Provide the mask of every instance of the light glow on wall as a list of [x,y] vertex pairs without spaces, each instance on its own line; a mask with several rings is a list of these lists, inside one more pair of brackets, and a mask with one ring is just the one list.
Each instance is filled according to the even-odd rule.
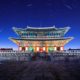
[[25,47],[25,50],[28,51],[28,47]]
[[39,51],[39,47],[37,47],[37,51]]
[[62,47],[60,47],[60,50],[63,51],[65,49]]
[[43,51],[45,51],[45,47],[43,47]]
[[58,50],[57,49],[57,47],[54,47],[54,51]]
[[19,47],[20,52],[22,49],[22,47]]

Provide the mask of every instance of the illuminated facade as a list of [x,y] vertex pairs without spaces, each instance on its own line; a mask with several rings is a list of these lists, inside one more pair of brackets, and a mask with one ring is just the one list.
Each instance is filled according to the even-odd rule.
[[13,29],[19,37],[20,38],[10,38],[10,40],[11,40],[18,45],[19,49],[19,51],[23,51],[36,52],[48,52],[59,51],[63,51],[64,49],[65,44],[66,44],[74,38],[70,37],[64,37],[64,36],[68,31],[70,28],[71,27],[57,28],[55,26],[51,27],[45,27],[41,28],[37,27],[31,27],[27,26],[27,28],[19,28],[13,27]]

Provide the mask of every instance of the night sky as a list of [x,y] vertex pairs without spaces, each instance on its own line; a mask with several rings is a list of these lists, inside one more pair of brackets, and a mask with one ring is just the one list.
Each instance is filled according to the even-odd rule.
[[69,37],[74,37],[74,39],[64,47],[67,48],[80,48],[80,0],[0,0],[0,48],[3,47],[7,48],[11,47],[15,49],[17,49],[16,43],[15,45],[11,40],[10,42],[9,37],[13,37],[18,38],[18,37],[12,29],[13,26],[17,27],[24,28],[28,25],[28,26],[37,27],[47,27],[51,26],[50,27],[54,25],[59,28],[59,27],[63,27],[70,26],[71,28],[67,34],[64,36]]

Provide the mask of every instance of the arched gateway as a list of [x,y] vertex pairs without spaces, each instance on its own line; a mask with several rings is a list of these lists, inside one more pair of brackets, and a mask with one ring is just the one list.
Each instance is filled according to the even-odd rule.
[[43,28],[35,27],[31,27],[27,26],[27,28],[19,28],[13,27],[13,30],[18,34],[20,38],[10,38],[10,40],[11,40],[17,44],[19,48],[19,51],[23,51],[36,52],[45,52],[43,51],[47,52],[58,51],[63,51],[64,49],[64,45],[66,44],[74,38],[70,37],[64,37],[64,36],[68,31],[70,28],[71,27],[57,28],[55,26],[51,27],[41,27]]

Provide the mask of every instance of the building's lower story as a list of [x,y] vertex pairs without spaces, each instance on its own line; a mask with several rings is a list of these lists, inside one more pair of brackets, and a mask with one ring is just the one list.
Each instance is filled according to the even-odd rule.
[[60,39],[62,38],[56,39],[58,38],[54,39],[19,39],[11,38],[12,41],[17,44],[19,48],[18,49],[19,51],[23,51],[34,52],[47,52],[60,51],[64,51],[64,47],[66,43],[67,44],[71,39],[72,38],[64,38]]
[[64,46],[42,46],[44,47],[36,46],[29,46],[31,47],[25,46],[19,46],[19,49],[17,50],[22,51],[35,52],[48,52],[59,51],[63,51],[64,50]]

